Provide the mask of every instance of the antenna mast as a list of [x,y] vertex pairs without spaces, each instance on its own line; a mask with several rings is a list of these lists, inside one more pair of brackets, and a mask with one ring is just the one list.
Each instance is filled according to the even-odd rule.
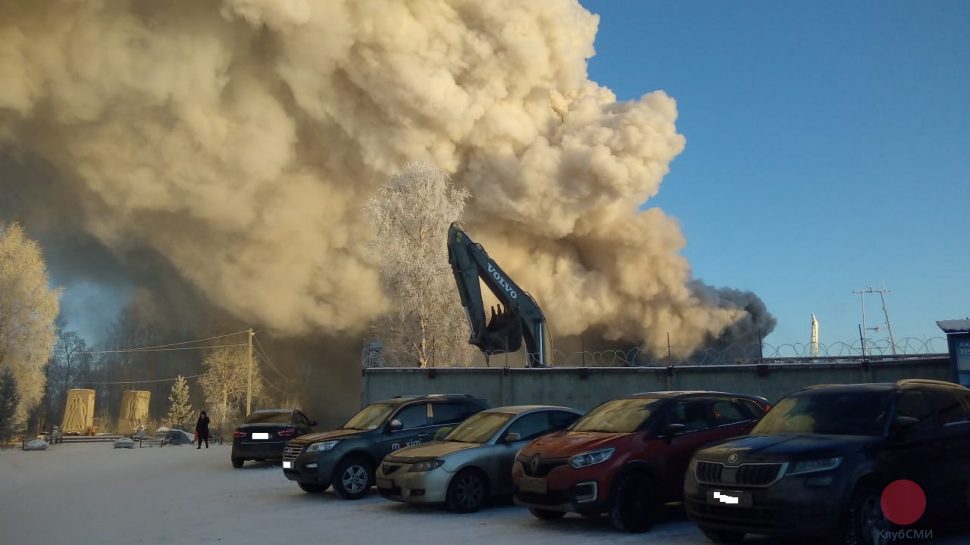
[[[865,289],[857,291],[853,289],[853,293],[859,293],[862,306],[862,329],[863,333],[869,330],[878,331],[878,326],[870,328],[866,327],[864,295],[869,294],[878,293],[880,297],[885,319],[885,323],[888,333],[891,345],[891,349],[893,356],[897,356],[897,351],[888,310],[884,295],[890,291],[886,289],[875,289],[870,286]],[[863,354],[865,353],[864,346],[863,347]],[[866,342],[863,338],[863,344]]]

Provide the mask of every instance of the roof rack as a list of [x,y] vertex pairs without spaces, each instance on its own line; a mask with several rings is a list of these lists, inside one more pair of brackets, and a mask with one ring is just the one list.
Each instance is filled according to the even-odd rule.
[[932,379],[916,378],[911,378],[909,379],[901,379],[896,382],[897,385],[910,384],[925,384],[949,387],[961,387],[960,385],[952,382],[945,381]]

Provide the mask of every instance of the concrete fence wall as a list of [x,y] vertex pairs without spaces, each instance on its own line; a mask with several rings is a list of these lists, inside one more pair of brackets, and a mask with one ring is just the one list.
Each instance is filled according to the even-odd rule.
[[485,399],[493,406],[528,404],[557,404],[587,410],[608,399],[636,392],[663,390],[718,390],[763,396],[773,403],[789,393],[810,385],[870,382],[889,382],[909,378],[952,380],[948,357],[940,356],[860,363],[786,363],[755,365],[648,367],[613,367],[526,369],[522,368],[373,368],[363,370],[362,399],[363,404],[400,395],[434,393],[462,393]]

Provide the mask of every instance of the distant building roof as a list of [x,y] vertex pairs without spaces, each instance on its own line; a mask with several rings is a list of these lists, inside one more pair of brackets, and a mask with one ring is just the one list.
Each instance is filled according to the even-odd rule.
[[970,332],[970,318],[966,319],[958,320],[943,320],[935,322],[946,334],[955,333],[961,333]]

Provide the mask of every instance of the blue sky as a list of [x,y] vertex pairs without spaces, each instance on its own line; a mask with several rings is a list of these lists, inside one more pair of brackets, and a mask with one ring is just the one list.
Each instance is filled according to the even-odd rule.
[[[861,315],[859,297],[850,292],[868,285],[890,289],[887,300],[896,337],[941,337],[935,320],[970,317],[970,1],[822,1],[800,2],[642,1],[632,2],[581,0],[582,4],[601,17],[594,58],[589,62],[590,77],[626,100],[660,88],[678,100],[680,132],[687,137],[687,149],[673,163],[657,197],[648,202],[680,220],[689,245],[684,249],[696,276],[711,284],[756,291],[780,321],[767,343],[774,345],[808,341],[811,312],[820,318],[822,343],[857,340]],[[878,296],[866,296],[867,318],[871,326],[883,322]],[[887,336],[881,331],[869,333],[875,340]]]

